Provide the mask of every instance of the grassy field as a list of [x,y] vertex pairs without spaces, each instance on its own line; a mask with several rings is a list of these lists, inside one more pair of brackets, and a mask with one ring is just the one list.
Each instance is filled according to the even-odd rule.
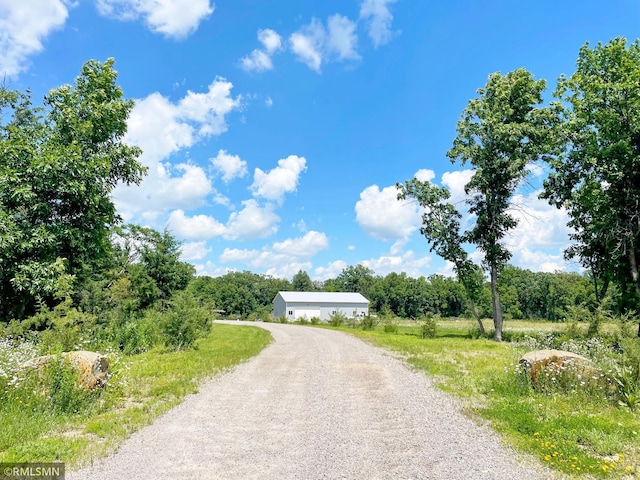
[[[565,478],[584,478],[590,476],[601,478],[640,478],[640,416],[638,412],[611,402],[598,392],[577,386],[569,391],[534,392],[527,378],[516,367],[520,358],[528,349],[509,342],[498,343],[484,339],[472,339],[469,332],[474,327],[474,322],[442,320],[438,322],[435,339],[423,339],[418,337],[419,327],[409,322],[399,323],[397,333],[384,333],[380,325],[375,331],[364,331],[347,327],[339,327],[377,345],[398,352],[409,364],[431,376],[440,388],[462,399],[467,414],[482,421],[488,421],[502,436],[505,442],[522,452],[534,455]],[[509,321],[505,329],[507,336],[535,335],[564,329],[565,325],[551,322]],[[605,329],[615,330],[615,325],[606,325]]]
[[32,396],[22,394],[14,398],[0,398],[0,462],[47,461],[61,461],[74,468],[112,451],[133,432],[150,423],[161,414],[180,402],[185,395],[196,392],[202,381],[255,355],[271,342],[271,336],[266,330],[254,327],[240,328],[216,323],[208,336],[197,341],[197,350],[166,352],[158,349],[130,357],[110,356],[113,374],[101,395],[87,403],[60,410],[44,410],[29,402],[38,401]]

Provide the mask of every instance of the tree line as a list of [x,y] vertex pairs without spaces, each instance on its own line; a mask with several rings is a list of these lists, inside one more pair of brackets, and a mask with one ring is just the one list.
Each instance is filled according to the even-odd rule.
[[[228,316],[249,319],[266,319],[272,310],[272,302],[278,291],[322,291],[359,292],[369,300],[371,312],[380,315],[390,315],[410,319],[415,319],[430,315],[445,317],[472,317],[465,288],[457,278],[438,275],[414,278],[402,273],[393,272],[383,277],[376,275],[371,269],[359,264],[346,267],[337,277],[320,282],[312,281],[308,273],[301,270],[290,281],[247,271],[241,272],[231,272],[216,278],[204,276],[195,278],[189,285],[188,289],[197,299],[211,301]],[[498,287],[506,318],[512,319],[545,319],[553,321],[571,320],[575,307],[598,308],[592,280],[589,275],[559,272],[553,273],[535,272],[508,265],[503,269]],[[492,313],[490,283],[485,281],[481,286],[476,307],[480,317],[489,318]]]

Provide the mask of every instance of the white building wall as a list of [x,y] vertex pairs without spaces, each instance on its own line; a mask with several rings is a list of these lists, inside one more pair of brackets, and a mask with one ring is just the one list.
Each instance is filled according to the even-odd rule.
[[291,301],[287,302],[279,292],[274,299],[274,304],[273,315],[277,318],[284,316],[290,321],[294,321],[303,317],[305,317],[309,320],[314,317],[318,317],[324,321],[329,321],[331,316],[339,312],[349,318],[368,316],[369,306],[368,302],[351,302]]
[[286,303],[282,297],[279,294],[275,297],[274,302],[274,309],[273,314],[275,318],[278,318],[286,314]]

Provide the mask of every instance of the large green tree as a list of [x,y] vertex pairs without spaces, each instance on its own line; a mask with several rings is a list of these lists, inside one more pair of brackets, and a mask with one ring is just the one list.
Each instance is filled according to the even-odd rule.
[[415,199],[423,209],[421,232],[431,245],[430,251],[435,251],[437,255],[453,264],[454,271],[465,290],[470,311],[476,320],[481,334],[485,336],[485,330],[481,319],[476,308],[482,287],[483,279],[482,270],[470,260],[466,251],[463,247],[464,239],[460,223],[462,217],[454,205],[446,201],[451,197],[448,188],[435,186],[428,181],[424,181],[414,178],[402,184],[395,184],[399,190],[398,199],[405,200],[411,198]]
[[484,255],[483,264],[490,276],[495,340],[502,341],[503,316],[497,284],[500,272],[511,256],[505,244],[505,235],[517,226],[517,221],[509,212],[512,196],[529,172],[527,167],[532,163],[553,152],[557,122],[557,115],[554,108],[542,108],[542,93],[546,87],[545,80],[535,80],[531,73],[524,69],[519,69],[502,76],[499,72],[491,74],[485,87],[478,90],[478,97],[470,101],[457,125],[457,135],[447,155],[453,163],[458,161],[463,165],[470,163],[474,170],[473,176],[465,187],[470,213],[475,216],[475,223],[463,239],[476,245]]
[[44,107],[32,107],[30,92],[19,93],[0,86],[0,123],[0,147],[0,319],[21,318],[34,312],[37,302],[51,300],[61,290],[68,290],[71,280],[85,277],[110,255],[109,231],[119,220],[110,194],[118,183],[139,183],[146,169],[136,160],[141,151],[122,142],[127,126],[126,122],[134,101],[125,99],[122,90],[116,83],[117,73],[113,67],[113,59],[103,63],[91,60],[84,65],[73,86],[66,85],[50,91],[44,100]]
[[292,278],[292,286],[293,290],[299,292],[310,291],[314,291],[315,287],[309,276],[307,272],[300,269]]
[[157,300],[168,300],[174,292],[184,290],[195,275],[195,268],[190,264],[180,260],[181,252],[181,243],[166,230],[162,232],[132,224],[115,227],[111,238],[113,243],[115,275],[117,277],[124,273],[128,274],[134,290],[142,300],[141,306],[145,307]]
[[369,299],[370,298],[371,290],[377,280],[373,270],[360,264],[345,267],[341,272],[331,283],[332,288],[337,291],[348,292],[357,292]]
[[598,299],[602,299],[610,282],[614,281],[621,291],[621,308],[637,310],[640,297],[640,273],[638,264],[640,252],[640,39],[628,45],[625,38],[617,38],[604,45],[600,43],[592,49],[587,43],[580,49],[576,72],[568,78],[560,77],[555,95],[564,102],[564,137],[567,148],[550,163],[553,170],[545,184],[544,197],[559,208],[566,208],[571,219],[569,224],[576,232],[571,236],[575,243],[566,253],[568,257],[578,257],[583,265],[591,271]]

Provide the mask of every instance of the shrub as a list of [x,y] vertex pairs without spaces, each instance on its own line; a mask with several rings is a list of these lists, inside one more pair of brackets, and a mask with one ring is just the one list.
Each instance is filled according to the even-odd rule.
[[320,323],[321,321],[321,319],[319,317],[315,316],[313,316],[310,321],[312,325],[316,325]]
[[394,334],[398,332],[398,325],[389,319],[388,321],[386,321],[383,327],[383,331],[386,333],[392,333]]
[[329,320],[330,325],[335,326],[333,327],[338,327],[344,324],[347,320],[346,316],[342,313],[338,311],[337,313],[330,315],[330,322]]
[[158,312],[152,310],[148,310],[141,319],[134,319],[129,321],[122,327],[118,331],[118,344],[123,353],[130,355],[145,352],[162,343],[163,339],[160,323],[161,324],[162,315]]
[[174,296],[167,311],[163,313],[162,330],[164,335],[165,345],[172,350],[183,350],[193,347],[196,340],[200,337],[205,335],[210,331],[211,325],[209,320],[207,311],[199,306],[198,302],[190,295],[184,292],[180,292]]
[[367,331],[368,330],[374,330],[378,323],[378,319],[375,317],[370,315],[366,315],[362,320],[360,324],[360,326],[363,330]]
[[96,329],[97,317],[93,315],[82,312],[71,306],[71,299],[67,298],[51,310],[43,304],[39,313],[21,322],[20,328],[25,332],[32,331],[42,353],[59,353],[65,351],[76,350],[82,347],[85,343],[89,343],[94,336]]
[[480,338],[484,338],[482,334],[478,325],[475,325],[470,328],[469,327],[468,335],[470,339],[474,339],[475,340]]
[[431,316],[426,316],[422,321],[420,327],[420,337],[424,339],[427,338],[435,338],[436,334],[436,330],[437,324],[436,319]]

